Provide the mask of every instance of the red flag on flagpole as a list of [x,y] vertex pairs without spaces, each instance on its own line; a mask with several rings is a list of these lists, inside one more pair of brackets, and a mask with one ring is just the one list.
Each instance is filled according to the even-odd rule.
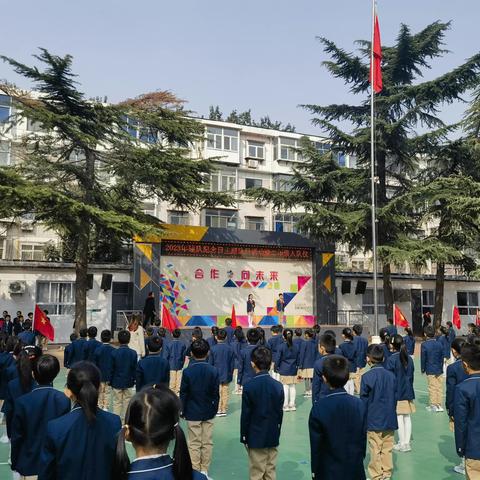
[[235,308],[234,304],[232,305],[232,309],[231,316],[232,322],[231,326],[234,328],[238,327],[237,326],[237,322]]
[[382,55],[380,33],[378,18],[375,12],[374,25],[373,37],[372,50],[372,56],[370,68],[370,82],[371,84],[373,79],[373,88],[375,93],[379,93],[383,87],[381,65]]
[[453,315],[452,322],[457,329],[460,329],[461,327],[461,319],[458,307],[454,305],[453,310]]
[[177,323],[173,317],[170,311],[165,305],[166,304],[162,303],[162,326],[171,332],[177,328]]
[[408,327],[410,326],[408,321],[400,309],[395,303],[394,306],[394,324],[395,326],[404,327]]
[[479,326],[480,326],[480,309],[477,309],[476,312],[476,325]]
[[42,335],[52,341],[54,340],[54,328],[51,323],[47,315],[40,309],[38,305],[35,305],[34,319],[33,326],[33,330],[35,330]]

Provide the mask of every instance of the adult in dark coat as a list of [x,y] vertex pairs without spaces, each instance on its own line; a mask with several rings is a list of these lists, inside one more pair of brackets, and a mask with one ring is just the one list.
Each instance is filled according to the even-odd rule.
[[145,304],[143,310],[143,328],[145,328],[151,323],[153,324],[156,312],[155,303],[154,293],[150,291],[145,301]]

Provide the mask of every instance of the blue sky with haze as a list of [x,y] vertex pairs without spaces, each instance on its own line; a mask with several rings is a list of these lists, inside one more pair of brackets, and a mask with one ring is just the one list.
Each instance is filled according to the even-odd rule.
[[[188,102],[188,107],[201,115],[207,115],[209,105],[218,104],[226,114],[234,108],[241,110],[251,108],[254,118],[269,114],[272,119],[294,123],[300,132],[320,133],[310,125],[310,115],[297,106],[302,103],[328,104],[353,101],[342,81],[331,78],[320,63],[326,58],[315,36],[325,36],[348,50],[354,49],[353,40],[370,37],[371,5],[370,0],[295,0],[245,0],[238,2],[223,0],[131,1],[115,0],[56,0],[32,1],[18,0],[3,4],[1,16],[2,29],[0,52],[23,62],[32,62],[31,55],[40,45],[57,54],[71,53],[83,91],[89,96],[108,96],[109,101],[117,101],[156,89],[169,89]],[[382,43],[389,46],[394,40],[403,21],[416,32],[434,20],[454,21],[446,37],[446,46],[452,53],[433,62],[434,67],[424,77],[431,78],[452,68],[480,50],[478,27],[480,4],[479,0],[400,0],[378,0]],[[2,63],[0,67],[0,77],[16,82],[19,86],[28,87],[24,80],[14,76],[8,66]],[[457,120],[464,106],[452,106],[444,109],[443,118],[448,121]]]

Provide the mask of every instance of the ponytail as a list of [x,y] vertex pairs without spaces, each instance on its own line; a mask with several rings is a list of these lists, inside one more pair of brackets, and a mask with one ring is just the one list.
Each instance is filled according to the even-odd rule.
[[175,480],[191,479],[193,475],[193,470],[191,460],[185,435],[178,423],[174,427],[175,445],[173,454],[174,458],[173,467],[173,474]]
[[126,426],[123,426],[118,434],[115,455],[114,460],[112,468],[112,478],[119,480],[127,480],[131,464],[128,456],[125,443],[126,439],[125,436]]
[[36,362],[42,353],[40,348],[35,346],[27,346],[22,348],[18,354],[17,361],[17,367],[18,375],[21,387],[23,393],[27,393],[31,391],[33,380],[32,373],[35,367]]
[[406,348],[406,344],[405,346],[404,342],[400,348],[400,354],[399,352],[400,357],[400,360],[405,370],[407,369],[409,361],[409,356]]
[[293,347],[293,331],[290,329],[285,329],[283,333],[285,340],[289,349]]
[[414,337],[412,329],[408,327],[407,328],[406,326],[405,331],[409,337],[413,338]]
[[98,392],[98,388],[95,387],[91,381],[85,381],[80,390],[76,396],[78,404],[82,407],[89,423],[95,421],[99,395]]
[[98,391],[100,384],[100,372],[96,366],[90,362],[82,361],[75,364],[70,371],[67,378],[67,388],[75,395],[76,401],[82,408],[89,423],[95,421],[98,402]]

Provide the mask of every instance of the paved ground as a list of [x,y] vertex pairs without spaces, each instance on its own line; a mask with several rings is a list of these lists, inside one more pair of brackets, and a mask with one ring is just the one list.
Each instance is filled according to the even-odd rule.
[[[413,417],[413,452],[394,454],[395,470],[393,479],[445,480],[460,477],[452,471],[452,466],[458,463],[454,447],[453,436],[448,427],[448,420],[446,414],[426,412],[427,392],[425,379],[418,372],[415,381],[417,396],[417,412]],[[296,412],[286,413],[284,417],[278,466],[277,480],[297,480],[310,478],[309,461],[308,417],[312,400],[303,398],[303,385],[298,385],[298,408]],[[214,480],[235,479],[248,479],[247,459],[243,445],[239,443],[240,396],[232,395],[230,405],[230,414],[225,418],[216,419],[214,433],[214,456],[210,474]],[[0,479],[5,480],[12,478],[8,464],[8,446],[0,443]],[[61,390],[65,384],[65,369],[61,372],[54,385]],[[0,435],[4,433],[3,425],[0,429]],[[418,360],[416,360],[417,372],[419,369]],[[334,418],[331,424],[334,428]]]

